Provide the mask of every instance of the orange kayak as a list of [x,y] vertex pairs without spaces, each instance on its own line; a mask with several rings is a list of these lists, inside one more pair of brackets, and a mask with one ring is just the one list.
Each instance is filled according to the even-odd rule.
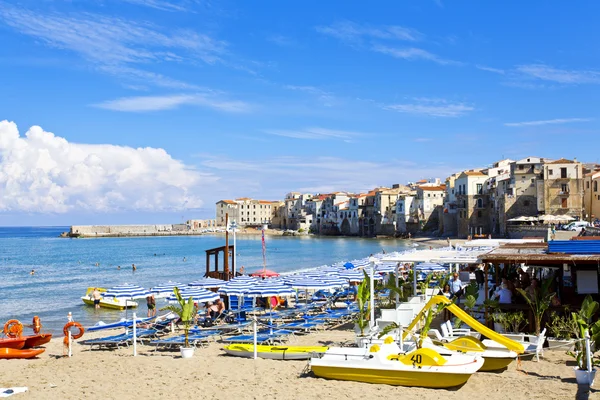
[[22,350],[10,348],[0,348],[0,359],[26,359],[35,357],[45,351],[45,349],[34,349]]
[[0,348],[21,349],[22,349],[24,345],[26,340],[25,337],[19,337],[17,338],[12,338],[0,339]]
[[[48,333],[46,334],[39,334],[31,336],[28,336],[24,337],[25,341],[25,343],[23,347],[24,349],[28,349],[33,347],[37,347],[45,344],[49,342],[52,338],[52,334]],[[1,344],[0,347],[2,347]]]

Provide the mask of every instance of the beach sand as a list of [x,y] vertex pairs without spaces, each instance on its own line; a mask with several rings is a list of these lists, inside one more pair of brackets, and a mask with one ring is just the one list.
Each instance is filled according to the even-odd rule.
[[[89,351],[87,346],[75,344],[73,358],[63,357],[62,337],[52,341],[38,360],[0,360],[0,387],[28,386],[28,393],[14,395],[13,399],[79,399],[88,398],[119,399],[159,399],[166,398],[189,399],[345,399],[349,398],[438,400],[465,399],[547,399],[600,398],[593,388],[591,394],[576,384],[571,360],[561,351],[546,351],[544,359],[539,362],[523,361],[519,372],[514,362],[503,373],[477,373],[461,388],[448,390],[398,387],[353,382],[324,380],[304,373],[307,363],[303,361],[254,360],[225,356],[219,343],[212,343],[206,348],[197,349],[192,359],[181,359],[178,351],[154,353],[151,347],[138,346],[138,357],[132,357],[132,348],[109,351]],[[352,341],[353,332],[333,330],[295,338],[293,344],[337,344]]]

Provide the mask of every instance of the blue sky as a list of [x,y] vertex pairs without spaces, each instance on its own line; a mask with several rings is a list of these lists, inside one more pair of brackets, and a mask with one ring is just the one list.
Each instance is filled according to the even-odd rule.
[[446,176],[465,168],[485,166],[504,157],[516,159],[530,155],[597,162],[600,55],[596,50],[600,29],[593,18],[600,10],[596,2],[551,2],[383,1],[374,6],[348,1],[259,2],[186,0],[0,0],[0,122],[0,160],[0,225],[40,224],[169,222],[213,216],[217,199],[247,196],[278,200],[289,191],[325,192],[333,190],[364,191],[376,186]]

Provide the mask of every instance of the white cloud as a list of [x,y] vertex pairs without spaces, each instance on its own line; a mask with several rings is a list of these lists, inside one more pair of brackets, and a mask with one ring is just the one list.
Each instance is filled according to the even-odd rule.
[[447,101],[442,99],[414,98],[416,102],[412,103],[384,105],[383,108],[389,110],[405,113],[426,115],[440,117],[458,117],[463,116],[475,109],[473,106],[462,103],[450,103]]
[[411,61],[418,60],[425,60],[434,62],[443,65],[462,65],[462,63],[455,61],[441,58],[434,54],[422,49],[413,47],[407,48],[395,48],[381,45],[377,45],[372,48],[373,51],[392,56],[393,57]]
[[[25,9],[2,4],[0,8],[0,20],[6,25],[24,34],[31,36],[52,47],[72,52],[89,61],[99,70],[117,75],[122,72],[125,78],[135,77],[139,80],[146,79],[160,86],[181,87],[185,84],[151,72],[140,70],[132,65],[160,62],[181,62],[187,60],[199,60],[208,64],[213,64],[223,61],[222,57],[227,51],[227,43],[216,39],[208,35],[188,30],[177,30],[173,32],[163,33],[161,28],[148,23],[139,23],[135,21],[89,13],[68,14],[48,13],[42,14]],[[163,1],[155,1],[154,4],[167,3]],[[142,0],[146,3],[151,3],[147,0]]]
[[378,161],[366,161],[355,158],[327,157],[278,157],[256,160],[233,160],[221,155],[201,155],[200,167],[206,171],[221,176],[220,184],[223,189],[222,198],[248,196],[272,199],[282,199],[291,190],[313,193],[318,192],[324,193],[334,191],[365,192],[379,186],[390,186],[396,183],[403,183],[420,179],[424,176],[445,178],[449,171],[459,171],[465,168],[440,164],[417,163],[403,160],[389,159]]
[[263,132],[273,135],[286,137],[300,139],[325,140],[328,139],[352,139],[363,135],[363,134],[356,132],[338,130],[334,130],[317,127],[313,127],[300,130],[266,130]]
[[201,185],[214,182],[216,178],[207,174],[203,174],[172,158],[165,150],[158,148],[138,148],[110,145],[71,143],[37,126],[31,127],[24,137],[20,136],[16,124],[6,121],[0,121],[0,211],[7,212],[60,213],[75,211],[102,212],[123,211],[170,211],[197,208],[202,205],[199,195]]
[[192,105],[210,108],[226,112],[246,112],[251,109],[250,105],[241,101],[235,101],[221,100],[215,96],[207,94],[196,94],[192,95],[184,94],[176,95],[154,96],[145,96],[127,97],[95,104],[94,106],[100,108],[117,111],[130,112],[138,112],[155,111],[173,109],[183,105]]
[[320,33],[331,36],[346,42],[360,42],[363,38],[408,41],[418,41],[422,39],[424,35],[417,30],[396,25],[388,26],[373,27],[368,25],[362,25],[349,21],[340,21],[328,26],[320,26],[315,29]]
[[541,80],[565,84],[585,84],[589,83],[594,84],[600,83],[600,71],[588,70],[567,70],[559,69],[543,64],[530,64],[517,66],[516,71],[526,77]]
[[416,138],[412,140],[415,142],[424,143],[426,142],[430,142],[434,140],[431,138],[423,137],[419,137],[421,138]]
[[479,65],[474,66],[478,69],[489,72],[495,73],[501,75],[503,75],[507,72],[505,70],[481,65],[477,64]]
[[168,11],[189,11],[189,7],[193,5],[197,1],[191,1],[187,0],[179,1],[153,0],[120,0],[132,4],[154,8],[159,10]]
[[313,86],[286,85],[285,84],[284,88],[290,90],[302,92],[315,96],[324,106],[331,107],[338,101],[334,95],[334,94]]
[[563,124],[575,122],[588,122],[594,120],[591,118],[568,118],[564,119],[559,119],[545,120],[531,121],[512,123],[504,123],[505,126],[513,127],[534,126],[546,125],[555,124]]

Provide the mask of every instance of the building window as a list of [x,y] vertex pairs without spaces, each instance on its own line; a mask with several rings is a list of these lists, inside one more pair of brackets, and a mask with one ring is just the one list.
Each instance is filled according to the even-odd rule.
[[561,207],[564,208],[568,208],[567,201],[569,199],[565,198],[562,198],[562,200]]
[[561,174],[561,178],[567,178],[567,168],[560,168]]
[[594,181],[593,189],[595,193],[596,192],[598,191],[598,181]]
[[590,183],[588,180],[586,183],[586,189],[589,189],[590,187]]
[[476,187],[476,193],[478,194],[482,194],[483,192],[483,185],[481,184],[477,184]]
[[524,168],[524,165],[520,164],[518,169],[521,170],[525,169]]
[[428,193],[428,197],[431,197],[431,194]]
[[532,185],[534,183],[535,181],[535,180],[533,177],[531,180]]
[[567,184],[561,184],[561,191],[564,193],[568,193],[569,191],[569,185]]
[[549,176],[553,175],[553,170],[552,169],[548,169],[548,174]]
[[483,208],[483,199],[477,199],[477,207],[479,208]]

